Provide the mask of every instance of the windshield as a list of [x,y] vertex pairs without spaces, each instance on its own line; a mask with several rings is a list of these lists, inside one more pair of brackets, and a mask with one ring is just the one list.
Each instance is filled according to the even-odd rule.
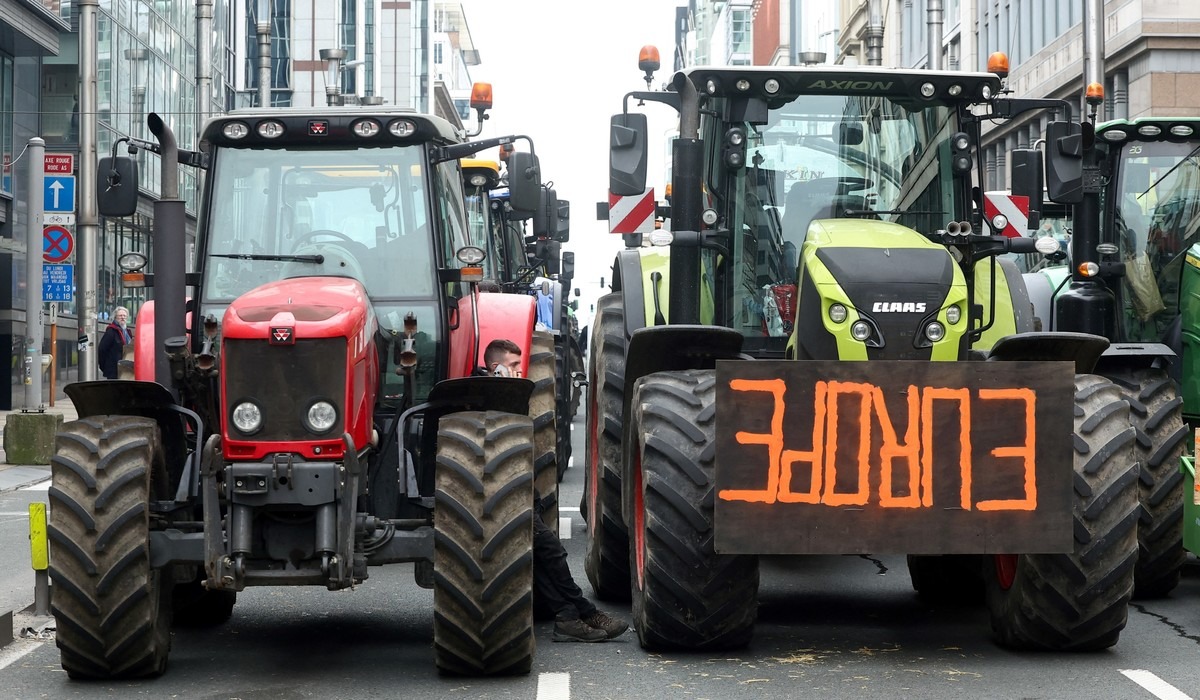
[[1124,319],[1128,337],[1134,341],[1162,341],[1178,314],[1178,287],[1185,251],[1197,241],[1200,230],[1200,143],[1136,142],[1123,145],[1116,197],[1113,207],[1116,241],[1127,270],[1122,287]]
[[[428,180],[420,146],[395,148],[346,150],[222,149],[215,153],[209,204],[204,287],[207,300],[229,301],[263,283],[288,277],[322,275],[350,276],[363,282],[371,298],[431,297],[435,291],[435,265],[427,204]],[[445,196],[462,196],[461,189]]]
[[[936,104],[919,109],[882,96],[802,95],[770,112],[766,124],[741,124],[747,135],[745,166],[732,171],[721,169],[710,176],[716,190],[728,196],[729,228],[734,232],[735,258],[741,266],[734,292],[735,327],[762,350],[781,350],[790,330],[788,307],[796,289],[798,253],[813,220],[853,217],[895,222],[925,233],[942,228],[956,213],[948,143],[958,121],[954,108]],[[721,135],[714,133],[707,138],[720,149]],[[713,121],[709,128],[729,128],[729,123]]]

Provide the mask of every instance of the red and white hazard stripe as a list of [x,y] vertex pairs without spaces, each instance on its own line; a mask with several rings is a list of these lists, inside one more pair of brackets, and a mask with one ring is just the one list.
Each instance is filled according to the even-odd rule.
[[622,196],[609,193],[609,213],[608,217],[610,233],[630,234],[637,233],[648,233],[653,232],[656,209],[653,187],[640,195]]
[[1015,238],[1028,235],[1029,221],[1029,198],[1025,196],[1019,196],[1001,192],[987,192],[984,196],[984,213],[988,222],[992,222],[998,214],[1007,217],[1007,224],[1001,233],[1006,236]]

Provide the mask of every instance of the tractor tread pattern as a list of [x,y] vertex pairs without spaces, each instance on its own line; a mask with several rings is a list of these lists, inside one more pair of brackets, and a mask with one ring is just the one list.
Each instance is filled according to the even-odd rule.
[[[757,556],[716,554],[714,544],[715,467],[714,462],[715,418],[715,371],[707,370],[655,373],[639,380],[634,390],[631,419],[637,436],[640,457],[644,535],[644,576],[635,580],[633,595],[633,622],[643,646],[650,649],[722,650],[743,647],[751,640],[756,614],[759,575]],[[631,551],[631,567],[637,570],[636,550]]]
[[[529,673],[534,651],[532,600],[533,487],[532,483],[534,431],[530,417],[497,412],[461,412],[442,417],[438,429],[434,561],[434,646],[436,665],[442,673],[471,676]],[[479,451],[462,446],[465,441],[480,447]],[[463,472],[473,474],[475,479],[463,479]],[[483,483],[483,492],[476,491],[476,483]],[[523,426],[522,430],[511,430],[513,425]]]
[[993,630],[1000,645],[1015,649],[1065,651],[1094,651],[1115,645],[1127,620],[1137,558],[1138,470],[1133,448],[1135,435],[1123,393],[1107,379],[1096,375],[1075,375],[1075,484],[1073,501],[1074,551],[1069,554],[1035,554],[1018,556],[1013,584],[1003,591],[994,573],[989,576],[988,596]]
[[1130,403],[1130,421],[1136,431],[1134,451],[1139,464],[1139,494],[1140,506],[1138,528],[1139,553],[1135,576],[1134,598],[1164,598],[1179,584],[1187,553],[1183,545],[1184,517],[1184,481],[1179,466],[1189,434],[1182,417],[1182,401],[1177,386],[1163,369],[1146,368],[1110,373],[1109,377]]
[[597,303],[590,346],[587,422],[587,460],[584,494],[581,512],[589,524],[585,561],[585,573],[597,597],[602,600],[621,602],[630,600],[629,537],[622,513],[622,436],[625,351],[626,347],[624,314],[622,293],[611,293],[600,298]]
[[555,363],[554,336],[546,331],[534,331],[529,361],[529,378],[534,384],[534,390],[529,403],[529,414],[533,421],[534,433],[535,491],[543,498],[542,518],[546,525],[557,534],[559,526],[558,518],[559,506],[558,498],[559,490],[558,437],[560,427],[556,419],[557,384]]
[[171,587],[161,579],[165,574],[150,567],[149,552],[151,474],[163,459],[159,426],[152,420],[140,416],[94,416],[64,424],[55,439],[55,452],[51,459],[50,516],[48,527],[50,550],[51,610],[56,619],[61,664],[70,677],[84,679],[140,678],[160,675],[166,668],[170,645]]

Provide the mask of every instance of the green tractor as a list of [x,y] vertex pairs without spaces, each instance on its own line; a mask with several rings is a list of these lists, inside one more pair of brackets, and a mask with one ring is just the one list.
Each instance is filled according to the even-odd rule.
[[1195,299],[1199,256],[1191,250],[1200,240],[1200,169],[1195,158],[1200,149],[1200,119],[1151,117],[1099,124],[1086,166],[1097,170],[1095,193],[1083,191],[1074,206],[1075,218],[1099,222],[1099,226],[1073,227],[1071,259],[1084,263],[1049,267],[1025,277],[1038,315],[1050,329],[1098,332],[1113,342],[1101,358],[1096,372],[1109,378],[1126,394],[1136,429],[1142,508],[1139,524],[1140,553],[1136,593],[1137,597],[1160,597],[1175,589],[1186,554],[1183,546],[1186,467],[1180,471],[1181,458],[1188,446],[1188,428],[1200,425],[1200,383],[1187,368],[1195,365],[1195,343],[1200,334],[1200,302]]
[[590,351],[584,515],[588,522],[586,572],[598,597],[632,599],[634,625],[645,648],[725,649],[744,645],[753,637],[760,555],[905,553],[915,589],[927,599],[984,591],[996,640],[1017,649],[1086,650],[1113,646],[1126,622],[1138,555],[1138,463],[1129,406],[1124,391],[1092,370],[1110,342],[1098,333],[1035,332],[1032,307],[1013,255],[1058,254],[1054,238],[1005,237],[984,220],[977,151],[983,122],[1002,121],[1033,110],[1057,112],[1048,132],[1051,199],[1068,198],[1083,178],[1079,144],[1087,126],[1073,121],[1065,101],[1012,98],[994,74],[815,67],[700,67],[677,73],[666,91],[631,92],[610,126],[610,201],[646,192],[647,117],[627,109],[630,99],[666,105],[679,113],[679,136],[672,141],[670,229],[647,236],[653,248],[627,248],[614,262],[612,292],[598,301]]

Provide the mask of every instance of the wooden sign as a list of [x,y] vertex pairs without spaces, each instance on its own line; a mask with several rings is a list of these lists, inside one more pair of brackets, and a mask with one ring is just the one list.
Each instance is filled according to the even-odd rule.
[[774,554],[889,553],[935,554],[1068,552],[1072,550],[1073,416],[1073,362],[763,361],[722,361],[717,363],[715,530],[717,552]]

